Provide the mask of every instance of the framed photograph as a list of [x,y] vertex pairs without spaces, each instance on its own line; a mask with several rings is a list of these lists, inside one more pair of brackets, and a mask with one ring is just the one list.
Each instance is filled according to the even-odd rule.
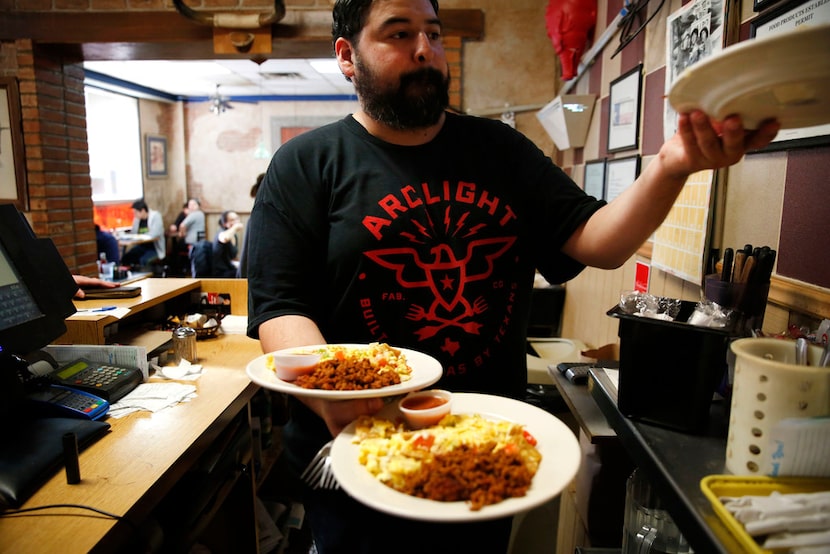
[[[758,16],[750,22],[750,39],[761,38],[776,33],[792,31],[802,24],[807,24],[814,26],[830,24],[830,4],[824,0],[790,0],[785,2],[763,2],[764,5],[775,3],[780,5]],[[781,150],[799,147],[807,147],[826,144],[830,143],[830,124],[807,127],[781,130],[774,141],[762,151],[770,151]]]
[[26,181],[19,91],[17,80],[12,77],[0,77],[0,202],[11,202],[20,210],[28,210],[28,199]]
[[[665,95],[668,96],[674,84],[686,69],[720,52],[723,48],[724,37],[727,33],[726,0],[693,0],[685,3],[682,7],[668,16],[666,31],[666,62]],[[677,131],[679,117],[669,101],[664,101],[663,112],[663,122],[664,140],[668,141]]]
[[605,159],[597,160],[585,162],[583,187],[584,191],[589,195],[599,199],[604,198],[605,184]]
[[167,140],[165,137],[153,135],[146,135],[146,164],[148,177],[166,177],[168,173],[167,146]]
[[610,85],[608,129],[608,152],[613,152],[637,148],[639,144],[639,134],[642,64],[613,80]]
[[610,159],[605,162],[605,190],[604,199],[609,202],[613,200],[623,192],[627,188],[633,184],[639,174],[640,166],[640,155],[636,155],[614,159]]

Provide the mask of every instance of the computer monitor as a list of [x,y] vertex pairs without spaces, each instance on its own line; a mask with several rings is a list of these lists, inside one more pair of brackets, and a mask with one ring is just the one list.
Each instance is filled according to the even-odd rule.
[[0,208],[0,417],[3,421],[0,431],[0,507],[18,507],[45,482],[62,463],[62,441],[65,434],[74,433],[81,448],[103,436],[110,425],[99,421],[50,417],[38,413],[25,402],[26,390],[18,376],[28,368],[27,356],[57,339],[66,332],[65,318],[76,312],[72,298],[78,288],[70,271],[50,239],[36,237],[28,222],[12,204],[2,204]]
[[66,332],[65,319],[76,311],[72,300],[77,287],[70,271],[50,239],[36,237],[27,220],[12,204],[1,204],[0,209],[0,347],[7,353],[24,356],[54,341]]
[[0,332],[19,325],[28,323],[42,317],[43,314],[26,286],[21,281],[20,276],[11,263],[4,247],[0,243]]

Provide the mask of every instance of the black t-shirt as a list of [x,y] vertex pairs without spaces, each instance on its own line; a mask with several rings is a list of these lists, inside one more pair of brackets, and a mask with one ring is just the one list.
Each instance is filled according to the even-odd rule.
[[584,268],[559,250],[577,227],[604,204],[585,193],[525,136],[496,120],[449,114],[437,138],[422,146],[394,146],[369,135],[353,117],[304,133],[280,147],[270,164],[253,208],[248,229],[249,335],[257,339],[259,324],[278,315],[299,314],[313,318],[329,343],[384,342],[429,353],[441,362],[445,373],[437,386],[457,391],[470,391],[521,397],[526,387],[526,329],[534,274],[537,267],[549,282],[565,282]]
[[250,336],[257,337],[258,324],[280,314],[303,314],[316,321],[328,342],[386,342],[427,352],[441,360],[446,376],[440,384],[455,389],[519,395],[526,381],[525,332],[533,275],[537,267],[550,282],[562,282],[576,275],[583,267],[558,251],[570,234],[602,204],[587,196],[527,138],[498,121],[448,114],[444,128],[431,143],[413,147],[390,145],[369,135],[352,117],[301,135],[280,148],[270,165],[251,216],[249,231],[256,239],[249,244]]

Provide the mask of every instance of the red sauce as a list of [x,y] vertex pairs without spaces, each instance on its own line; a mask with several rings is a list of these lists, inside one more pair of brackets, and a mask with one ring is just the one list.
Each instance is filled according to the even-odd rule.
[[447,403],[447,399],[436,396],[415,396],[404,400],[401,405],[404,408],[412,410],[425,410],[437,407]]

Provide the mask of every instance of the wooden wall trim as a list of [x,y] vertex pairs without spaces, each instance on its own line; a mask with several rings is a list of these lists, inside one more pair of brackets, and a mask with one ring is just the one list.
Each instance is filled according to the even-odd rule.
[[823,319],[830,319],[830,291],[802,282],[778,276],[772,276],[768,302],[782,306],[789,310]]
[[[151,58],[153,45],[157,44],[169,59],[172,43],[183,49],[181,60],[193,57],[213,57],[213,28],[193,23],[174,11],[155,12],[130,10],[90,12],[51,11],[31,12],[0,12],[0,40],[31,39],[34,43],[51,44],[100,44],[112,44],[123,50],[130,50],[129,44],[141,45],[141,51]],[[273,45],[276,53],[292,51],[286,44],[297,41],[305,45],[296,50],[302,54],[323,48],[327,56],[331,53],[331,11],[327,9],[288,10],[285,19],[271,27]],[[484,32],[484,12],[479,9],[448,9],[440,11],[445,35],[473,40],[481,40]],[[233,57],[248,57],[244,53]],[[309,48],[312,43],[317,48]]]

